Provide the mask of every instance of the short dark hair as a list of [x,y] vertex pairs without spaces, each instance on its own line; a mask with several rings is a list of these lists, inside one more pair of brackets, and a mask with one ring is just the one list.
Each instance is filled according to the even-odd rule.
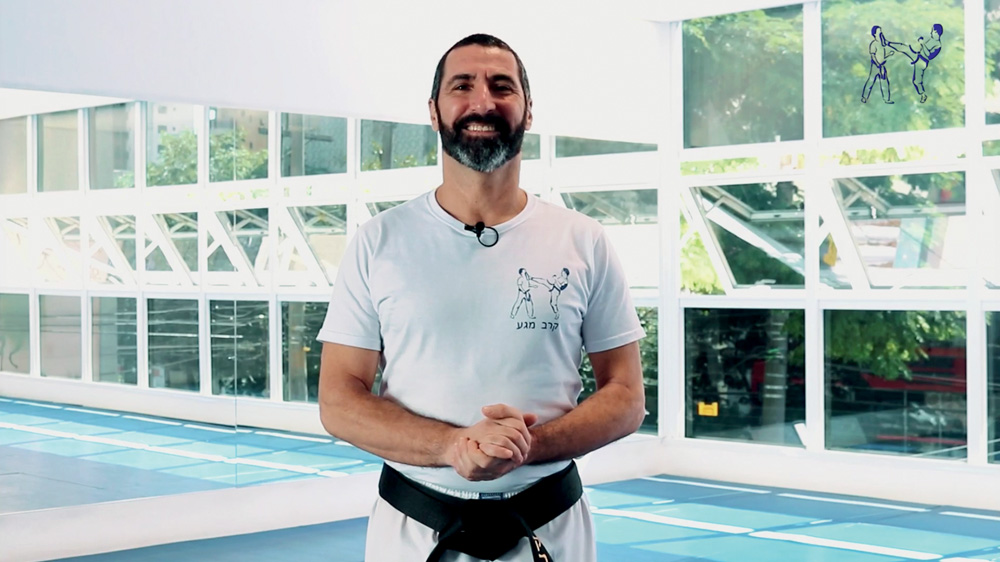
[[940,38],[943,34],[943,27],[940,23],[936,23],[932,26],[933,30],[937,32]]
[[485,47],[494,47],[510,52],[514,57],[517,64],[521,86],[524,92],[526,100],[530,100],[530,89],[527,75],[523,63],[515,51],[506,43],[497,37],[486,34],[473,34],[458,41],[442,56],[437,65],[434,76],[430,98],[437,102],[439,94],[445,63],[449,54],[456,49],[471,45],[477,45]]
[[880,30],[880,26],[876,25],[872,27],[871,34],[874,37],[876,37],[876,30]]

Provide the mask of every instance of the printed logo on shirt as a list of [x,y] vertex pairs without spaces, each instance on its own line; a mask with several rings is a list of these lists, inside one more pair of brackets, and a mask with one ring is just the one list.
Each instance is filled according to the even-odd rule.
[[[558,328],[560,315],[559,308],[559,299],[561,294],[568,286],[569,270],[565,267],[558,273],[554,274],[548,279],[532,276],[525,268],[521,268],[518,273],[517,284],[517,297],[510,314],[511,319],[517,320],[517,329],[536,329],[553,331]],[[534,303],[532,296],[532,289],[538,289],[549,290],[549,307],[553,315],[554,321],[536,321]]]

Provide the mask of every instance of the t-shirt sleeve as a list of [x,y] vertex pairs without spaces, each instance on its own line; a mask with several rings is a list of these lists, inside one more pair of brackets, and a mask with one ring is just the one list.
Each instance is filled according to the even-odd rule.
[[636,311],[632,303],[629,287],[623,268],[605,232],[602,230],[595,244],[592,288],[583,322],[582,331],[584,346],[588,353],[606,351],[642,339],[646,335],[641,325]]
[[380,351],[382,346],[379,318],[371,294],[369,280],[370,249],[359,231],[348,244],[339,270],[325,319],[317,338],[321,341]]

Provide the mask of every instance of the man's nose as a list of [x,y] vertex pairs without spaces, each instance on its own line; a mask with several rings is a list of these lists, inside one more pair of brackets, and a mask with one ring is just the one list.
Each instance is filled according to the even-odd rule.
[[490,88],[486,85],[482,85],[475,89],[472,99],[472,109],[476,111],[479,115],[484,115],[496,108],[495,102]]

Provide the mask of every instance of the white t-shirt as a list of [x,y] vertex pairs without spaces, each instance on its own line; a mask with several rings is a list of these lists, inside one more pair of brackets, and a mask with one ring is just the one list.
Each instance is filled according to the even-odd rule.
[[[622,267],[600,223],[584,215],[542,201],[530,194],[525,208],[511,220],[495,226],[500,238],[494,247],[484,247],[463,224],[443,210],[432,191],[380,214],[363,225],[347,246],[319,340],[381,351],[382,381],[380,393],[419,415],[466,427],[483,420],[482,406],[501,403],[538,415],[541,424],[573,410],[582,387],[578,371],[584,346],[588,352],[604,351],[639,340],[645,335],[633,306]],[[388,464],[414,480],[452,489],[479,492],[516,491],[566,466],[568,461],[538,465],[525,465],[493,481],[469,482],[449,467],[418,467],[392,462]]]

